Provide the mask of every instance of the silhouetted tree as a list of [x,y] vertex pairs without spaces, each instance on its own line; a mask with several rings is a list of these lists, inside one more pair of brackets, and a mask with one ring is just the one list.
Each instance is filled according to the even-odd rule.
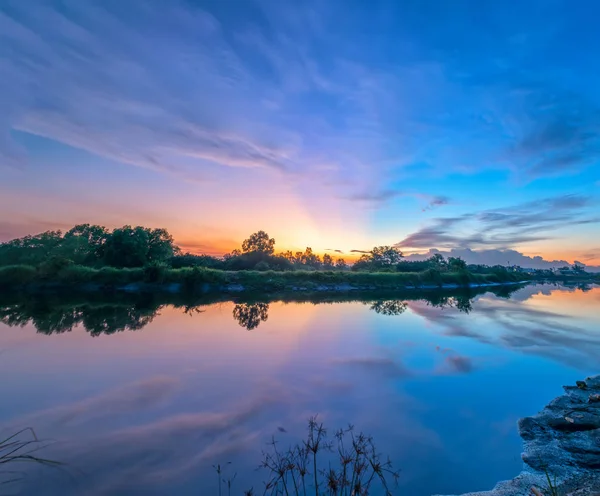
[[323,268],[329,270],[333,268],[334,266],[333,258],[328,254],[324,254],[323,256],[323,260],[322,262]]
[[244,253],[254,252],[258,252],[266,254],[273,254],[274,250],[275,242],[275,238],[269,238],[267,233],[261,230],[256,233],[252,234],[248,239],[244,240],[242,245],[242,249]]
[[347,264],[343,258],[338,258],[336,261],[335,265],[337,269],[344,270],[348,268]]
[[379,268],[390,267],[397,264],[401,260],[403,256],[402,252],[398,249],[394,247],[390,246],[379,246],[373,248],[370,254],[371,265],[372,264],[374,268]]
[[174,246],[172,236],[164,229],[152,229],[141,227],[126,226],[114,230],[107,239],[103,246],[104,262],[109,265],[117,267],[140,267],[150,263],[166,262],[178,252],[178,248]]
[[319,268],[322,263],[320,257],[313,252],[311,247],[307,247],[305,251],[301,256],[301,260],[304,265],[315,268]]
[[235,304],[233,311],[233,317],[238,321],[239,325],[249,330],[257,328],[260,324],[268,319],[268,313],[269,305],[266,303],[260,303],[250,304],[244,303],[242,304]]

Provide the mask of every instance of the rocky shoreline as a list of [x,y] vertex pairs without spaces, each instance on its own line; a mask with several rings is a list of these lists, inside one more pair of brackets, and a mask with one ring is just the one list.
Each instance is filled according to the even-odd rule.
[[[498,483],[493,490],[480,492],[467,493],[461,496],[526,496],[534,494],[531,489],[535,487],[543,496],[600,496],[600,375],[579,382],[574,386],[564,386],[565,394],[556,398],[535,416],[520,419],[518,423],[519,433],[525,443],[522,457],[525,469],[514,479]],[[548,475],[557,492],[548,491]]]

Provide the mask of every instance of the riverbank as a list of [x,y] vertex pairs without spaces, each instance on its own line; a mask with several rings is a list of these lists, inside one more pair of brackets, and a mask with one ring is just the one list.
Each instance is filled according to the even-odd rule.
[[386,290],[431,289],[449,289],[487,287],[528,283],[529,278],[517,273],[508,273],[502,276],[495,274],[474,274],[467,272],[439,272],[430,270],[418,273],[381,272],[325,271],[229,271],[200,268],[185,268],[175,269],[159,266],[131,269],[119,269],[108,267],[97,269],[75,265],[64,267],[52,272],[41,271],[31,266],[20,265],[0,268],[0,288],[33,290],[67,287],[89,291],[100,290],[190,292],[195,293],[288,292],[340,292]]
[[[533,494],[530,488],[535,487],[545,496],[563,495],[568,496],[596,496],[600,490],[600,375],[577,382],[577,386],[564,386],[565,394],[556,398],[535,416],[520,419],[518,423],[519,433],[524,443],[522,458],[525,464],[523,472],[512,480],[500,482],[493,490],[469,493],[461,496],[523,496]],[[549,480],[553,488],[549,489]]]

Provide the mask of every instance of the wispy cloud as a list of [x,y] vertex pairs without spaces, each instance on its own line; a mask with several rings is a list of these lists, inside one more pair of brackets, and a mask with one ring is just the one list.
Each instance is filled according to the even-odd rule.
[[523,243],[550,239],[553,231],[570,226],[600,223],[600,217],[591,215],[587,208],[594,203],[591,197],[577,195],[564,195],[492,210],[486,210],[452,218],[440,218],[433,221],[432,225],[423,228],[411,234],[396,245],[400,247],[423,248],[459,248],[484,246],[505,247],[515,246]]
[[410,371],[402,364],[390,358],[382,357],[359,357],[355,358],[339,359],[334,361],[335,364],[366,372],[368,372],[391,379],[403,378],[412,375]]

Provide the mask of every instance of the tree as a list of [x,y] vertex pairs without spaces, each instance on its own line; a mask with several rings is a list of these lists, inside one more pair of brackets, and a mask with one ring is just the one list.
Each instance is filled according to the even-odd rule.
[[274,250],[275,242],[275,238],[269,238],[267,233],[261,230],[256,233],[252,234],[248,239],[244,240],[242,245],[242,249],[244,253],[254,252],[258,252],[266,254],[273,254]]
[[165,262],[171,259],[179,250],[174,246],[172,236],[164,229],[153,229],[141,227],[125,226],[114,230],[108,237],[103,246],[103,259],[106,264],[117,267],[141,267],[147,264]]
[[430,267],[440,271],[442,271],[446,269],[448,265],[447,262],[441,254],[437,253],[428,259],[428,262],[430,266]]
[[48,259],[53,255],[57,255],[57,251],[61,245],[63,239],[61,231],[48,231],[35,235],[30,235],[0,244],[0,265],[26,264],[33,265],[38,265]]
[[85,224],[81,224],[75,226],[65,233],[60,249],[61,255],[72,260],[76,264],[88,265],[96,263],[102,258],[104,245],[109,235],[108,231],[104,226]]
[[323,264],[323,268],[329,270],[333,268],[334,266],[333,258],[328,254],[324,254],[322,264]]
[[461,258],[459,257],[449,257],[448,262],[449,269],[456,272],[463,272],[467,270],[467,265],[465,261]]
[[347,264],[343,258],[338,258],[336,261],[335,265],[337,269],[344,270],[348,268]]
[[585,273],[585,267],[577,262],[575,262],[572,267],[572,271],[575,273],[581,274]]
[[398,249],[394,247],[390,246],[377,246],[379,247],[374,247],[370,253],[371,263],[376,268],[390,267],[397,264],[403,257],[402,252]]
[[371,256],[366,254],[362,254],[358,260],[352,265],[352,271],[370,270],[372,267],[372,261]]
[[322,262],[319,256],[314,254],[311,247],[307,247],[305,251],[301,256],[301,261],[304,265],[316,268],[320,267]]

